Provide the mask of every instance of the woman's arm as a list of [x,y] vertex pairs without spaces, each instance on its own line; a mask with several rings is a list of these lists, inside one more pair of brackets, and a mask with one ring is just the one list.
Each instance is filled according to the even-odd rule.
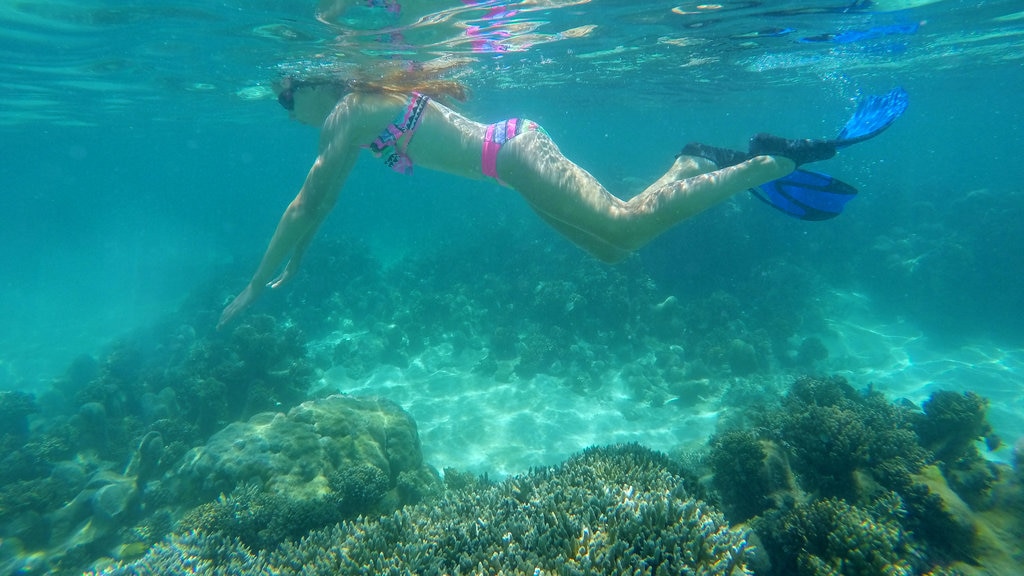
[[[350,106],[343,100],[325,123],[321,137],[320,151],[299,192],[286,209],[259,265],[248,285],[224,310],[218,324],[218,329],[231,321],[235,316],[250,305],[262,292],[269,283],[274,288],[293,275],[303,254],[323,221],[334,206],[343,183],[358,157],[359,147],[346,133],[346,126],[350,125]],[[283,262],[290,258],[290,262],[279,278],[271,282]]]
[[317,230],[331,209],[324,211],[318,221],[313,224],[305,235],[300,238],[281,274],[268,283],[268,287],[275,289],[287,282],[290,278],[294,276],[300,267],[303,256],[316,234]]

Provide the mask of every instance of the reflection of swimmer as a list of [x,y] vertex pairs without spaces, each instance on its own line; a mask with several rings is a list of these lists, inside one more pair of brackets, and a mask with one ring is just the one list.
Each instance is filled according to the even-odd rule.
[[[686,146],[665,174],[627,202],[611,194],[592,175],[564,156],[550,136],[537,123],[518,117],[487,125],[470,120],[427,95],[461,98],[464,90],[457,83],[437,80],[396,82],[389,85],[319,78],[302,80],[287,79],[278,87],[279,101],[300,122],[321,127],[319,153],[298,193],[285,211],[251,282],[224,310],[218,325],[223,326],[254,301],[267,286],[277,288],[294,275],[316,231],[336,203],[339,193],[362,150],[367,150],[397,172],[410,173],[415,165],[470,179],[489,178],[518,192],[540,217],[569,240],[605,262],[618,262],[668,229],[742,191],[780,179],[792,173],[798,164],[829,158],[843,142],[838,140],[792,141],[764,135],[752,139],[749,154],[695,144]],[[850,143],[875,135],[850,132]]]
[[735,39],[750,39],[774,37],[780,37],[788,35],[796,31],[794,28],[768,28],[752,32],[740,34],[732,36]]
[[519,11],[514,4],[506,2],[497,2],[493,0],[462,0],[467,7],[484,7],[488,9],[479,19],[486,23],[482,26],[474,24],[467,25],[465,35],[471,38],[471,48],[473,52],[505,52],[510,49],[504,42],[512,36],[510,25]]
[[[450,6],[431,0],[319,0],[316,13],[319,20],[361,30],[379,29],[388,27],[409,25],[429,15],[457,10],[458,5],[452,0]],[[483,9],[487,11],[478,19],[494,21],[512,18],[518,13],[517,9],[511,7],[513,3],[496,0],[461,0],[462,7]]]
[[913,34],[917,32],[919,25],[915,23],[911,24],[892,25],[873,27],[866,30],[851,30],[838,33],[823,34],[815,36],[800,38],[799,41],[803,43],[827,43],[844,44],[876,39],[882,37],[892,35],[904,35]]
[[511,33],[506,29],[494,26],[482,27],[475,25],[467,25],[465,33],[470,39],[471,50],[474,52],[506,52],[509,48],[502,42],[510,37]]
[[410,3],[422,4],[413,0],[406,0],[402,3],[398,0],[319,0],[317,10],[317,17],[322,21],[334,24],[338,24],[358,30],[369,30],[386,28],[401,25],[407,23]]
[[436,12],[430,12],[438,9],[438,3],[419,0],[320,0],[317,10],[317,18],[324,22],[360,31],[382,30],[376,40],[385,44],[405,44],[405,37],[402,30],[417,23],[430,16],[442,22],[449,19],[437,17],[443,13],[458,14],[466,18],[459,22],[464,29],[463,36],[469,39],[470,49],[474,52],[504,52],[510,49],[504,42],[513,36],[513,19],[519,13],[518,4],[497,0],[461,0],[461,5],[453,5]]
[[513,17],[518,13],[517,9],[513,8],[511,3],[505,2],[497,2],[494,0],[462,0],[463,4],[470,7],[486,7],[488,10],[481,19],[488,20],[505,20]]

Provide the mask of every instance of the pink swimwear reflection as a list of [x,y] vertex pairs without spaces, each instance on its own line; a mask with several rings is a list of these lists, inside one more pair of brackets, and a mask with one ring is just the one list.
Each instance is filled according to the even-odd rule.
[[[492,52],[505,52],[509,49],[501,42],[511,36],[510,32],[503,27],[512,18],[518,14],[518,10],[508,8],[506,4],[499,4],[490,7],[481,19],[489,22],[488,26],[469,25],[466,30],[466,35],[472,38],[471,45],[473,52],[483,53]],[[485,6],[494,2],[474,0],[463,0],[463,4],[470,6]]]

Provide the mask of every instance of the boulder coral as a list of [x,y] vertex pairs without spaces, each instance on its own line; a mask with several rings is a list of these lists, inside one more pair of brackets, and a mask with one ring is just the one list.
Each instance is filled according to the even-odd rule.
[[419,473],[424,466],[415,421],[397,405],[385,399],[336,395],[303,403],[286,412],[270,412],[257,414],[245,422],[235,422],[213,435],[205,445],[194,448],[185,455],[172,480],[175,492],[189,495],[197,501],[208,501],[230,492],[240,485],[254,483],[272,494],[287,495],[290,500],[314,499],[334,492],[333,488],[345,483],[337,477],[355,470],[366,477],[365,466],[372,466],[382,474],[391,489],[402,472]]

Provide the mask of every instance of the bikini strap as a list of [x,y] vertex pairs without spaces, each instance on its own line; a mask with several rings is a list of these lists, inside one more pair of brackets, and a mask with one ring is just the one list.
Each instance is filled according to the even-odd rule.
[[[364,147],[369,149],[374,156],[379,158],[383,157],[385,164],[397,172],[405,174],[411,173],[413,163],[406,153],[409,144],[416,130],[430,98],[418,92],[413,92],[405,109],[398,114],[393,122],[386,126],[372,143]],[[384,153],[389,148],[393,148],[393,152],[385,157]]]

